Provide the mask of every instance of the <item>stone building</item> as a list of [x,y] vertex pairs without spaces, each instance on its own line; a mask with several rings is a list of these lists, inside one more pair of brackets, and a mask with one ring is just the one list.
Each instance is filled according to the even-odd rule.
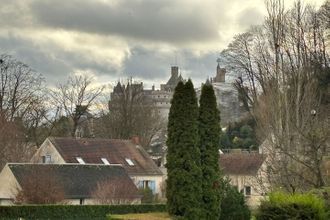
[[[226,126],[228,123],[237,121],[243,116],[244,112],[243,107],[240,103],[237,90],[234,88],[233,83],[226,75],[226,68],[221,68],[219,64],[220,60],[217,60],[218,64],[216,68],[216,76],[207,80],[207,83],[211,83],[213,86],[217,100],[217,102],[220,112],[221,122],[222,126]],[[197,88],[197,96],[199,97],[201,93],[201,88]]]
[[178,82],[184,80],[179,72],[179,66],[171,66],[171,75],[169,79],[166,84],[160,84],[160,90],[156,90],[154,85],[151,89],[144,89],[143,83],[136,83],[130,82],[126,85],[122,85],[119,81],[114,88],[112,94],[111,92],[109,106],[110,109],[116,107],[111,103],[116,103],[116,101],[124,95],[129,96],[135,95],[139,97],[141,101],[147,105],[152,104],[158,112],[160,116],[167,120],[169,112],[170,107],[170,103],[173,95],[174,90]]

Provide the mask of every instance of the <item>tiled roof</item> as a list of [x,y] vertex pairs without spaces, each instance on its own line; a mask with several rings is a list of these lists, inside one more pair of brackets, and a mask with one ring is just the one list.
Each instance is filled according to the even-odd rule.
[[[133,144],[131,140],[105,139],[91,139],[83,138],[79,139],[73,138],[58,138],[53,137],[49,139],[53,144],[64,159],[66,163],[79,163],[75,158],[80,157],[85,161],[86,164],[103,164],[101,158],[106,158],[110,164],[121,164],[125,169],[129,175],[162,175],[162,173],[156,165],[152,160],[148,154],[141,146]],[[130,159],[134,164],[133,166],[128,164],[126,159]]]
[[226,175],[256,175],[261,166],[265,159],[265,156],[261,154],[253,153],[229,153],[227,154],[222,154],[220,155],[220,159],[219,161],[220,167]]
[[[91,194],[96,190],[99,183],[106,182],[111,184],[111,180],[115,185],[119,182],[125,186],[129,192],[134,192],[130,195],[123,195],[126,197],[135,198],[139,198],[138,190],[122,166],[91,165],[69,164],[17,164],[13,163],[8,165],[23,190],[27,182],[25,178],[34,177],[38,174],[52,173],[50,175],[60,182],[64,189],[66,198],[90,198]],[[43,179],[41,175],[39,179]]]

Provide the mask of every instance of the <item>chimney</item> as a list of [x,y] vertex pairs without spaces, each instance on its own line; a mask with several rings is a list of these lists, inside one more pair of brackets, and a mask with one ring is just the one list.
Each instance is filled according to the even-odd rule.
[[132,143],[136,145],[140,145],[140,140],[139,136],[135,135],[134,134],[131,138]]
[[171,69],[171,75],[177,77],[178,77],[178,66],[172,66]]

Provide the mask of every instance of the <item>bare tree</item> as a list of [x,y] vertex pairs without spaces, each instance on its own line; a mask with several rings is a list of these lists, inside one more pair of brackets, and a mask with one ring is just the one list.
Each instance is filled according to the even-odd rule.
[[102,204],[130,204],[135,203],[139,196],[138,193],[137,188],[131,183],[126,181],[122,182],[119,178],[115,178],[106,181],[102,181],[98,183],[96,188],[92,194],[92,198],[96,199],[97,203]]
[[0,55],[0,74],[1,72],[0,81],[0,114],[3,114],[8,121],[12,121],[16,118],[23,118],[30,110],[31,105],[40,97],[40,93],[43,87],[43,80],[42,76],[34,71],[27,65],[21,62],[14,59],[8,55]]
[[5,117],[0,115],[0,169],[2,169],[6,163],[11,162],[28,162],[34,153],[35,153],[36,149],[34,145],[26,141],[26,138],[22,124],[23,123],[19,120],[12,122],[6,120]]
[[54,172],[54,168],[48,168],[33,170],[25,172],[25,174],[22,178],[22,189],[18,189],[18,192],[15,199],[15,203],[22,204],[54,204],[62,202],[65,198],[65,193],[63,184],[59,180]]
[[28,65],[16,60],[10,56],[2,54],[4,55],[0,55],[0,168],[7,162],[22,162],[30,159],[29,157],[33,152],[34,140],[29,135],[29,127],[26,126],[29,120],[32,122],[31,114],[37,111],[35,107],[37,103],[42,103],[41,101],[43,94],[43,80],[42,76],[31,69]]
[[85,75],[79,75],[81,76],[73,75],[75,76],[70,76],[67,82],[59,85],[52,91],[52,95],[55,105],[59,107],[64,114],[64,116],[68,118],[72,124],[71,125],[71,137],[75,136],[81,117],[88,112],[96,101],[102,92],[104,88],[103,86],[99,87],[93,87],[92,78]]
[[[255,118],[258,124],[260,138],[268,141],[270,157],[272,161],[269,165],[269,177],[273,180],[274,186],[283,186],[290,191],[303,190],[313,187],[321,187],[326,184],[322,173],[323,157],[329,150],[329,130],[326,126],[328,122],[327,111],[328,101],[327,97],[329,81],[326,76],[329,71],[329,56],[326,49],[326,29],[319,12],[309,6],[302,5],[298,0],[292,9],[286,10],[282,0],[268,0],[266,4],[268,15],[263,26],[255,27],[250,30],[248,34],[244,34],[235,38],[233,43],[222,53],[225,60],[226,65],[241,73],[243,77],[235,84],[239,92],[246,101],[246,106],[250,108],[250,112]],[[317,117],[313,117],[310,113],[314,109],[317,113]]]
[[160,116],[152,100],[144,94],[143,88],[143,84],[135,84],[129,83],[126,85],[121,85],[119,82],[111,95],[111,99],[109,103],[109,113],[102,116],[99,121],[98,128],[104,130],[99,130],[97,136],[112,138],[128,139],[136,135],[140,137],[141,145],[144,147],[148,147],[151,141],[154,136],[161,133],[164,129],[165,125],[164,121]]

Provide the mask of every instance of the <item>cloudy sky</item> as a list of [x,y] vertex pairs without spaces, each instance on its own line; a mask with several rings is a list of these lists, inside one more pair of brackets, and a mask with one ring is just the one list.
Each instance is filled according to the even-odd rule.
[[[178,64],[184,78],[192,78],[196,86],[208,77],[215,75],[216,60],[219,53],[231,40],[234,35],[244,31],[251,25],[262,23],[265,13],[264,0],[22,0],[0,0],[0,54],[9,54],[27,64],[44,75],[48,83],[52,85],[65,80],[70,73],[87,73],[93,75],[98,83],[114,84],[117,80],[124,80],[131,76],[138,81],[143,81],[147,87],[166,82],[170,74],[170,65]],[[318,7],[322,4],[323,0],[304,0]],[[284,0],[287,6],[291,5],[294,0]]]

